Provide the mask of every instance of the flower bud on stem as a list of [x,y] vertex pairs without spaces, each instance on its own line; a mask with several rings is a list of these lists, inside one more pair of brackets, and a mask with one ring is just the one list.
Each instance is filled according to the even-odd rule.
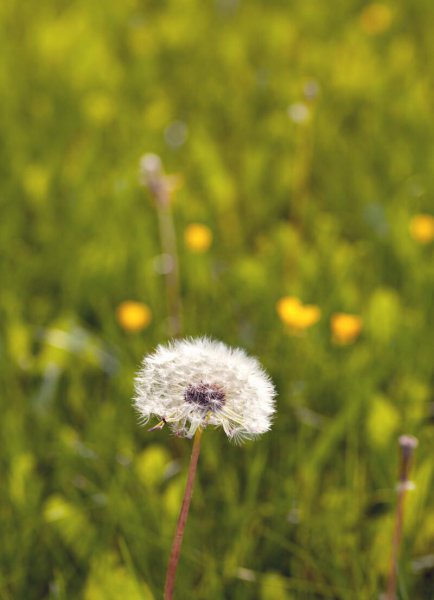
[[412,483],[409,478],[414,450],[418,446],[418,441],[415,437],[407,435],[402,435],[399,439],[399,444],[401,451],[401,460],[400,465],[399,480],[397,488],[398,494],[398,498],[395,516],[395,525],[392,543],[392,553],[388,581],[386,600],[397,600],[396,591],[398,558],[401,541],[404,517],[404,502],[407,490],[412,489]]
[[172,257],[172,267],[165,272],[167,304],[169,319],[169,336],[174,337],[180,336],[181,328],[181,308],[178,258],[176,244],[176,236],[171,207],[171,189],[169,177],[164,175],[161,160],[156,154],[145,154],[140,161],[140,183],[148,188],[155,202],[157,212],[159,228],[159,234],[162,253]]

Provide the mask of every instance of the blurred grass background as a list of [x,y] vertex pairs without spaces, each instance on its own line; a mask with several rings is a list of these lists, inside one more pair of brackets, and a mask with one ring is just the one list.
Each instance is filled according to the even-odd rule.
[[[155,207],[149,193],[138,184],[138,161],[143,152],[156,152],[181,183],[172,206],[178,240],[185,335],[209,334],[257,355],[272,375],[279,392],[277,417],[272,432],[240,448],[230,445],[221,431],[206,433],[176,587],[179,599],[283,600],[323,598],[373,600],[384,590],[390,552],[398,461],[397,436],[411,432],[420,439],[413,477],[417,489],[409,496],[399,577],[400,599],[434,598],[433,383],[433,225],[428,215],[418,228],[414,216],[433,213],[434,165],[433,134],[434,5],[427,0],[374,4],[351,0],[339,3],[223,0],[131,0],[111,2],[48,0],[38,4],[8,1],[0,3],[0,128],[1,374],[0,599],[161,599],[166,564],[183,488],[191,443],[160,432],[149,434],[138,427],[131,406],[134,373],[143,355],[168,336],[164,281]],[[133,332],[119,318],[119,305],[128,299],[147,305],[146,328]],[[341,344],[330,328],[335,313],[355,314],[363,328]],[[288,296],[315,308],[318,318],[301,324],[276,303]],[[195,222],[206,226],[205,243],[194,244],[185,232]]]

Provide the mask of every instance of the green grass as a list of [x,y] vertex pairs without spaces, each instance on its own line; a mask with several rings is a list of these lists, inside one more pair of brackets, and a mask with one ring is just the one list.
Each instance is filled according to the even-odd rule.
[[[400,598],[427,600],[434,596],[434,567],[412,568],[413,561],[431,555],[434,542],[433,453],[433,244],[420,245],[408,233],[413,215],[433,211],[434,176],[432,101],[434,59],[433,4],[425,0],[390,3],[392,23],[378,34],[369,34],[361,25],[362,2],[152,1],[47,0],[41,4],[8,1],[0,4],[0,199],[1,311],[0,600],[68,599],[103,600],[161,598],[166,564],[183,489],[191,443],[162,432],[149,433],[138,427],[131,405],[134,373],[143,355],[167,337],[164,279],[155,272],[153,259],[160,254],[155,206],[136,178],[141,154],[158,152],[168,172],[182,175],[183,185],[174,198],[173,211],[178,237],[185,335],[208,334],[245,349],[263,362],[278,387],[278,411],[272,432],[239,448],[228,443],[222,431],[206,432],[177,581],[177,598],[249,600],[374,599],[384,590],[390,552],[398,462],[397,439],[400,433],[414,433],[420,440],[413,473],[416,489],[409,497],[400,566]],[[274,306],[286,294],[321,307],[322,319],[302,336],[291,335],[280,321]],[[154,313],[151,325],[141,333],[127,334],[116,321],[116,307],[126,298],[146,302]],[[343,347],[331,343],[330,315],[343,311],[363,316],[363,333],[353,344]],[[183,243],[184,228],[193,221],[209,225],[214,243],[207,253],[195,256]],[[189,136],[179,147],[167,143],[167,127],[178,120],[186,124]],[[309,121],[297,124],[288,115],[288,107],[298,103],[308,106]],[[306,82],[314,80],[320,88],[315,99],[305,100]]]

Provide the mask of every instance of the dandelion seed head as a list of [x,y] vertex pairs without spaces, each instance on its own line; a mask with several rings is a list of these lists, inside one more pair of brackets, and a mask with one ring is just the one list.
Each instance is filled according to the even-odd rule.
[[270,429],[272,416],[275,410],[274,405],[275,389],[269,377],[255,358],[250,357],[241,349],[231,348],[220,342],[205,338],[174,341],[166,345],[161,345],[151,354],[145,357],[136,378],[134,404],[142,421],[146,422],[153,416],[164,420],[178,436],[192,437],[199,427],[221,426],[229,438],[238,441],[254,437]]
[[149,153],[142,156],[140,160],[140,174],[145,183],[146,183],[149,177],[154,177],[160,175],[162,171],[162,165],[161,158],[157,155],[153,153]]
[[418,441],[416,437],[410,435],[404,434],[399,437],[399,444],[401,448],[413,450],[418,446]]
[[398,440],[401,451],[402,460],[406,461],[410,460],[412,456],[414,451],[418,445],[418,440],[416,437],[409,435],[401,435]]

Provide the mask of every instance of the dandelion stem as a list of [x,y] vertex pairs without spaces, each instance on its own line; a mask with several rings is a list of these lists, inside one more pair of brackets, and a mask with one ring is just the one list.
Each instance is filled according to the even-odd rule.
[[395,516],[395,524],[392,545],[392,553],[389,572],[386,600],[396,600],[396,588],[399,550],[400,550],[404,517],[404,506],[406,494],[411,485],[409,477],[414,449],[417,447],[418,442],[416,438],[406,435],[399,437],[399,443],[401,450],[401,461],[398,488],[398,498]]
[[193,486],[195,478],[197,465],[200,449],[202,433],[202,429],[200,427],[196,432],[194,439],[192,452],[189,465],[187,481],[182,504],[177,524],[166,575],[166,579],[164,593],[164,600],[172,600],[176,574],[180,554],[184,531],[187,519],[193,490]]

